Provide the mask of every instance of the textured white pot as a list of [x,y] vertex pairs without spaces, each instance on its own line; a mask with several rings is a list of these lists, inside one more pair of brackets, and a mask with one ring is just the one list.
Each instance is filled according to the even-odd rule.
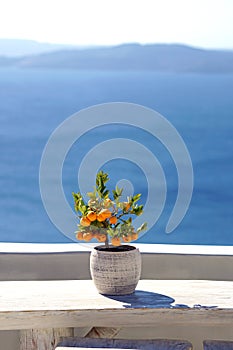
[[[141,272],[141,256],[139,250],[132,246],[123,245],[119,247],[112,247],[108,250],[102,246],[95,247],[92,252],[90,258],[90,269],[92,278],[95,285],[100,294],[111,295],[121,295],[130,294],[134,292],[140,278]],[[122,250],[127,249],[129,250]]]

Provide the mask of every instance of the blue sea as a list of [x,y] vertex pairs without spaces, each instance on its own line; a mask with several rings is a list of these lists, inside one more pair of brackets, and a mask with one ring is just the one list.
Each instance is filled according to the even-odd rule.
[[[172,233],[166,234],[165,228],[175,203],[178,187],[177,171],[173,160],[165,148],[158,140],[142,130],[132,130],[131,126],[120,125],[116,128],[112,125],[106,125],[86,133],[71,148],[64,162],[62,173],[62,182],[65,196],[68,203],[73,207],[72,191],[78,191],[77,171],[84,155],[97,144],[112,138],[132,138],[152,151],[159,161],[165,174],[167,185],[167,195],[164,209],[156,223],[138,242],[147,243],[214,245],[233,245],[233,74],[196,74],[145,72],[115,72],[59,70],[0,68],[0,242],[69,243],[73,241],[58,230],[50,220],[42,203],[39,184],[39,169],[42,153],[47,141],[54,130],[71,115],[85,108],[98,104],[113,102],[129,102],[145,106],[159,112],[175,127],[185,142],[193,164],[194,184],[192,199],[188,211],[179,225]],[[134,163],[123,159],[113,159],[102,166],[108,172],[113,186],[121,179],[128,179],[136,192],[142,193],[142,203],[146,201],[148,193],[146,174]]]

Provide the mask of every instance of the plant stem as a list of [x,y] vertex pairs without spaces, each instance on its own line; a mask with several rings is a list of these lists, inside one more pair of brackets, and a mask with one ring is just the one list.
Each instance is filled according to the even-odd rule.
[[102,223],[104,228],[105,228],[106,232],[105,230],[106,234],[104,235],[106,235],[105,246],[107,248],[109,248],[109,241],[108,237],[107,228],[108,226],[106,221],[105,221]]
[[108,235],[106,235],[105,247],[108,248],[109,248],[109,244]]

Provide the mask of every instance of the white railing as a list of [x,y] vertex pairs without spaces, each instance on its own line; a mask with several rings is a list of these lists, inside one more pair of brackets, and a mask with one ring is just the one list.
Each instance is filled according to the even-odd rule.
[[[89,279],[89,256],[92,245],[88,245],[88,248],[83,245],[75,244],[40,244],[18,243],[0,243],[0,280],[63,279]],[[225,280],[233,280],[233,274],[232,270],[233,262],[233,246],[202,246],[180,245],[144,244],[135,244],[140,250],[142,254],[142,279],[202,279]]]

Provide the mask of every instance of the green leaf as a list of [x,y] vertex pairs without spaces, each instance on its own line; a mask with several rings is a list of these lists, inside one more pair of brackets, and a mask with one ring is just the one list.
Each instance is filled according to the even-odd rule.
[[81,194],[79,192],[77,193],[72,192],[74,193],[72,193],[74,200],[74,206],[76,211],[79,211],[83,213],[83,209],[81,208],[85,207],[86,209],[86,205],[83,199]]
[[102,193],[103,198],[106,198],[104,199],[108,198],[109,194],[109,192],[110,191],[106,190]]
[[[127,201],[130,205],[130,209],[125,211],[125,202],[121,202],[121,198],[123,190],[124,189],[117,186],[112,191],[113,196],[114,200],[111,205],[112,213],[117,216],[118,221],[116,225],[111,225],[107,219],[103,222],[99,222],[97,219],[93,222],[89,228],[83,227],[79,224],[78,227],[86,233],[86,230],[96,232],[97,229],[100,233],[103,229],[110,237],[119,237],[126,236],[132,234],[135,230],[132,224],[132,215],[140,216],[143,212],[143,205],[138,205],[137,202],[141,198],[141,194],[137,194],[133,196],[129,196]],[[80,213],[76,214],[80,218],[85,215],[87,215],[88,210],[94,210],[98,212],[100,210],[106,205],[105,201],[109,196],[109,191],[106,186],[106,184],[109,180],[108,174],[103,172],[104,171],[99,171],[96,176],[96,185],[93,191],[87,193],[89,199],[87,205],[84,201],[81,193],[72,193],[74,200],[74,206],[76,211]],[[147,228],[146,223],[143,223],[137,230],[138,233]]]
[[133,196],[131,200],[132,200],[133,203],[135,203],[141,198],[141,194],[137,194]]
[[143,205],[136,205],[138,204],[134,205],[131,211],[129,212],[136,215],[139,216],[143,213]]
[[103,172],[104,171],[101,171],[97,173],[96,178],[96,188],[97,192],[101,199],[102,199],[106,198],[109,192],[107,192],[105,184],[108,180],[109,182],[108,174]]
[[116,194],[117,192],[118,196],[121,196],[123,191],[123,188],[118,188],[120,187],[116,186]]
[[119,188],[117,185],[114,191],[113,189],[112,191],[114,199],[114,200],[118,200],[121,196],[123,191],[123,188]]
[[129,224],[133,223],[132,222],[132,218],[130,217],[125,221]]

